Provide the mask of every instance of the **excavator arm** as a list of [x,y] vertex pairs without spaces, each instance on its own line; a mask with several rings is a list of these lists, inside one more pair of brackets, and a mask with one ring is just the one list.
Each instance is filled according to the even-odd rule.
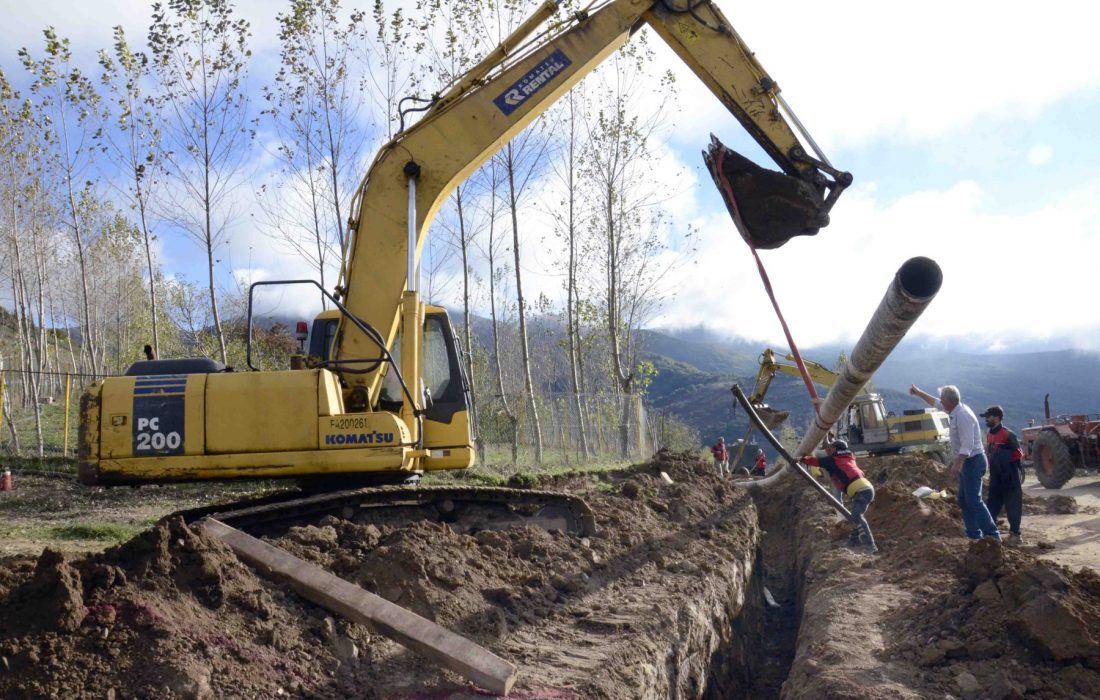
[[[759,367],[753,392],[748,398],[749,402],[769,427],[773,428],[782,423],[789,417],[789,412],[772,408],[763,402],[772,381],[778,372],[801,378],[801,374],[792,355],[788,354],[784,356],[790,364],[786,364],[777,360],[775,352],[769,348],[763,351],[759,360]],[[810,377],[816,383],[830,388],[835,384],[839,376],[837,373],[818,363],[803,358],[803,362]]]
[[[649,24],[678,54],[779,166],[783,174],[764,170],[765,185],[747,190],[754,199],[798,200],[793,209],[805,209],[805,220],[771,234],[772,241],[814,231],[827,220],[827,210],[851,177],[836,177],[831,165],[808,157],[780,108],[779,89],[718,9],[708,0],[680,5],[670,0],[611,0],[594,11],[576,13],[559,27],[524,44],[531,32],[558,9],[550,0],[487,57],[453,84],[421,118],[380,150],[357,193],[349,223],[351,231],[338,290],[349,311],[378,331],[379,338],[391,349],[400,328],[417,328],[424,321],[416,306],[420,256],[432,221],[449,194],[499,149],[627,41],[644,24]],[[379,355],[376,340],[342,320],[336,342],[336,368]],[[346,381],[361,397],[352,404],[376,405],[382,375],[376,364],[374,369],[344,375]],[[414,396],[420,396],[417,333],[402,335],[400,366]],[[774,228],[776,219],[763,216],[759,226]],[[416,407],[405,406],[403,417],[409,422]],[[745,178],[754,181],[754,174],[747,168]],[[738,221],[751,229],[755,221]]]
[[[789,354],[785,355],[785,359],[792,364],[786,364],[777,360],[774,351],[769,348],[764,350],[759,361],[760,365],[753,394],[749,397],[750,403],[757,404],[762,402],[769,386],[777,373],[783,373],[797,377],[802,376],[795,362],[795,358]],[[830,388],[835,384],[839,377],[837,373],[816,362],[803,358],[803,362],[810,377],[817,384]]]

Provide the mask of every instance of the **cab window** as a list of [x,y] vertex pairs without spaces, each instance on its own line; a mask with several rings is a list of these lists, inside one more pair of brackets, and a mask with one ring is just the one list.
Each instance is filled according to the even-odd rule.
[[333,359],[332,352],[338,326],[338,319],[322,319],[314,322],[309,339],[309,354],[324,361]]
[[450,358],[446,337],[446,332],[440,319],[430,317],[425,320],[423,357],[424,361],[423,373],[424,383],[434,400],[442,399],[453,381]]
[[862,420],[864,428],[874,428],[879,426],[879,420],[875,404],[865,404],[862,408]]

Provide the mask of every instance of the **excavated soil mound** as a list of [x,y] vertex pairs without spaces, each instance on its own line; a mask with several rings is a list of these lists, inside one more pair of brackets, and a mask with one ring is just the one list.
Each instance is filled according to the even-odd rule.
[[[712,658],[727,649],[736,619],[749,596],[757,603],[753,569],[759,534],[751,498],[726,483],[715,482],[711,468],[689,456],[662,453],[653,462],[612,474],[565,476],[552,486],[583,495],[596,514],[598,533],[588,539],[530,527],[460,535],[439,522],[412,521],[360,523],[329,518],[269,537],[269,541],[482,644],[521,667],[513,698],[638,698],[657,692],[671,696],[697,696],[706,687]],[[74,560],[48,550],[37,559],[8,559],[0,578],[0,697],[129,698],[313,697],[422,698],[483,697],[471,685],[385,638],[337,619],[242,565],[225,547],[176,520],[99,555]],[[716,693],[737,694],[744,677],[719,681]]]
[[897,610],[892,621],[894,642],[891,651],[927,670],[924,677],[929,686],[945,693],[959,693],[965,698],[1064,697],[1095,697],[1100,679],[1100,579],[1092,569],[1076,572],[987,541],[972,542],[958,557],[956,575],[949,589]]
[[0,607],[0,665],[0,697],[27,697],[269,697],[280,687],[307,687],[322,683],[335,663],[314,657],[313,615],[295,597],[264,584],[217,541],[206,538],[177,521],[156,528],[102,554],[73,561],[47,548],[31,569],[24,559],[6,573]]
[[[881,552],[871,557],[843,547],[850,526],[825,505],[819,495],[793,479],[752,495],[714,477],[711,466],[688,455],[662,453],[649,463],[616,473],[567,475],[543,485],[584,496],[596,515],[598,533],[588,539],[530,527],[466,534],[432,521],[372,517],[370,523],[328,518],[270,534],[265,539],[455,631],[517,664],[521,673],[511,696],[522,699],[775,697],[796,698],[1086,698],[1100,686],[1100,577],[1088,569],[1080,574],[1034,558],[1032,551],[965,540],[951,476],[940,464],[917,454],[859,460],[877,488],[868,516]],[[176,520],[101,554],[76,559],[47,550],[38,558],[9,558],[0,562],[0,697],[114,698],[329,697],[459,699],[485,697],[471,685],[382,636],[343,621],[255,574],[221,545]],[[911,492],[921,486],[948,490],[948,497],[917,499]],[[763,609],[764,586],[779,603]]]
[[[596,514],[598,534],[586,539],[531,527],[459,535],[444,525],[432,522],[359,524],[329,517],[313,526],[294,528],[273,543],[474,640],[521,666],[515,698],[635,698],[653,695],[696,696],[706,683],[712,654],[728,643],[733,618],[744,603],[758,535],[755,512],[747,495],[724,482],[715,482],[712,467],[690,456],[662,453],[653,462],[626,471],[599,475],[571,475],[541,486],[582,494]],[[336,682],[343,688],[372,688],[378,697],[441,698],[478,697],[450,673],[434,668],[390,641],[348,629],[353,644],[369,648],[369,662],[342,667]],[[744,679],[731,679],[725,687],[733,693]],[[660,475],[663,470],[675,483],[667,484]]]
[[1080,508],[1075,498],[1069,496],[1057,495],[1041,497],[1035,497],[1024,494],[1024,513],[1031,515],[1055,514],[1062,515],[1078,513]]
[[[929,460],[915,468],[898,469],[900,457],[859,460],[868,476],[890,475],[885,482],[876,482],[876,498],[867,515],[881,552],[874,557],[851,554],[836,542],[821,546],[820,520],[834,521],[830,531],[833,541],[846,534],[848,526],[804,493],[798,508],[807,515],[798,528],[807,541],[805,605],[796,659],[784,688],[784,698],[904,698],[1091,698],[1100,686],[1100,579],[1092,569],[1079,573],[1036,558],[1030,548],[1013,549],[987,541],[969,542],[962,534],[962,518],[945,468]],[[910,494],[916,487],[949,487],[949,499],[918,499]]]
[[952,476],[944,465],[921,453],[906,453],[904,454],[864,458],[860,458],[859,462],[865,473],[872,481],[878,489],[887,484],[899,484],[909,487],[910,492],[919,486],[927,486],[938,491],[946,488],[953,489],[957,483],[957,478]]

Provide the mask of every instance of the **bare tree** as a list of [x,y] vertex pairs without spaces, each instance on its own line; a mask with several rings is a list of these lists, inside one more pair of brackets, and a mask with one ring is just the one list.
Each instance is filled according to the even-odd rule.
[[149,41],[155,70],[162,82],[166,165],[173,182],[166,189],[165,215],[206,250],[209,300],[220,360],[227,362],[226,339],[218,309],[215,280],[215,248],[227,235],[227,228],[236,214],[231,197],[237,186],[253,134],[248,121],[248,97],[243,85],[247,71],[249,24],[245,19],[234,19],[232,5],[226,0],[170,0],[166,3],[154,2]]
[[656,309],[663,295],[658,282],[664,272],[657,257],[665,247],[663,235],[665,216],[660,204],[666,194],[656,191],[646,174],[652,170],[652,155],[648,142],[662,120],[659,112],[643,119],[636,115],[631,101],[637,97],[643,76],[637,56],[621,52],[608,63],[589,118],[584,170],[586,186],[581,189],[592,193],[593,207],[590,224],[601,265],[606,330],[609,343],[612,376],[624,396],[620,426],[620,446],[624,457],[632,454],[630,428],[639,381],[644,379],[638,365],[637,331]]
[[83,326],[81,357],[92,374],[99,374],[93,337],[88,289],[89,272],[85,253],[87,232],[77,202],[91,186],[90,180],[80,181],[89,176],[94,151],[97,147],[94,137],[98,131],[100,99],[91,82],[73,63],[69,40],[58,36],[52,27],[45,29],[45,57],[36,61],[25,47],[18,52],[24,66],[35,78],[30,91],[41,99],[36,106],[40,114],[40,124],[44,127],[43,136],[49,145],[61,176],[68,217],[66,224],[72,233],[78,256],[82,296]]
[[519,340],[524,381],[525,394],[534,433],[536,463],[542,464],[543,459],[543,440],[540,418],[533,385],[527,326],[526,302],[523,292],[519,216],[520,198],[524,189],[536,172],[535,164],[541,161],[548,140],[544,134],[540,134],[535,125],[507,144],[500,160],[506,176],[508,203],[512,236],[512,248],[514,261],[515,285],[519,330]]
[[364,60],[367,70],[361,83],[361,89],[369,95],[375,104],[375,113],[382,115],[383,128],[377,130],[377,141],[389,141],[402,126],[402,117],[399,112],[401,96],[415,89],[421,79],[411,65],[412,57],[424,49],[422,33],[408,17],[405,9],[399,6],[392,10],[386,7],[384,0],[373,0],[370,12],[370,20],[361,24],[363,30],[360,36],[365,53]]
[[114,102],[114,129],[107,132],[108,150],[125,183],[120,190],[136,213],[143,242],[147,276],[153,349],[157,357],[161,355],[155,268],[151,242],[154,238],[150,217],[150,196],[162,170],[160,115],[153,98],[146,90],[150,69],[148,55],[132,50],[121,26],[115,26],[112,50],[101,49],[99,53],[99,62],[103,69],[102,82]]
[[506,275],[508,268],[498,265],[501,243],[497,228],[497,197],[501,175],[494,158],[486,167],[489,183],[487,222],[487,240],[484,253],[488,263],[488,291],[496,384],[501,404],[501,409],[509,424],[511,435],[511,453],[513,466],[518,462],[519,440],[519,416],[515,406],[511,404],[505,381],[504,358],[501,347],[501,322],[502,310],[498,310],[497,299],[497,287]]
[[[344,247],[343,207],[357,181],[357,169],[364,141],[359,135],[358,118],[362,98],[353,81],[356,48],[365,16],[356,10],[347,22],[341,21],[341,0],[292,0],[289,12],[278,14],[282,63],[272,85],[264,87],[267,114],[281,139],[277,152],[283,162],[285,178],[278,201],[286,205],[288,188],[293,195],[291,205],[301,199],[298,213],[276,203],[280,235],[318,270],[323,287],[327,262]],[[299,235],[295,230],[305,230],[306,235]]]
[[561,114],[560,145],[560,158],[554,161],[554,172],[563,190],[562,198],[550,213],[555,222],[555,232],[559,239],[563,239],[567,250],[565,265],[566,302],[564,312],[566,331],[566,347],[569,378],[572,395],[572,412],[577,416],[581,454],[584,459],[590,455],[587,432],[585,409],[581,400],[581,350],[579,302],[580,253],[582,212],[577,190],[583,148],[581,115],[583,96],[581,87],[575,87],[566,96]]
[[[472,256],[475,240],[486,224],[484,217],[478,217],[477,197],[486,195],[480,182],[488,169],[482,168],[469,179],[457,185],[450,199],[451,210],[445,211],[435,224],[448,233],[446,243],[459,254],[462,270],[462,291],[464,352],[471,397],[471,416],[474,426],[478,425],[479,384],[475,370],[475,347],[471,313],[473,264]],[[429,64],[441,85],[449,84],[465,72],[476,58],[477,42],[472,28],[479,16],[479,8],[476,4],[452,0],[430,0],[422,5],[426,24],[440,24],[443,28],[441,42],[426,41],[425,47],[430,55]],[[477,434],[477,447],[481,461],[485,461],[485,441]]]

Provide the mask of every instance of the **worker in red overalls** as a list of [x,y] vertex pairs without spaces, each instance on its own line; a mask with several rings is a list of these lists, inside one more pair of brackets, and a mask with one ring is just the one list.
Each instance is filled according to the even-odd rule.
[[725,478],[729,472],[729,453],[728,448],[725,442],[724,437],[720,437],[717,443],[710,448],[712,452],[719,478]]
[[1005,543],[1009,545],[1022,545],[1020,530],[1022,517],[1022,488],[1023,476],[1022,461],[1023,453],[1015,434],[1002,424],[1004,412],[1000,405],[990,407],[980,415],[986,422],[988,430],[986,437],[986,450],[989,463],[989,490],[986,505],[995,522],[1003,505],[1009,522],[1010,534]]
[[763,477],[766,473],[766,469],[768,465],[768,461],[762,449],[758,449],[755,459],[754,466],[751,475]]
[[853,500],[850,510],[854,526],[849,536],[848,547],[871,555],[878,551],[868,523],[864,515],[874,499],[874,488],[857,464],[855,458],[846,441],[836,440],[825,445],[826,457],[818,458],[811,455],[803,457],[801,461],[810,467],[814,476],[821,476],[823,472],[827,473],[835,486]]

